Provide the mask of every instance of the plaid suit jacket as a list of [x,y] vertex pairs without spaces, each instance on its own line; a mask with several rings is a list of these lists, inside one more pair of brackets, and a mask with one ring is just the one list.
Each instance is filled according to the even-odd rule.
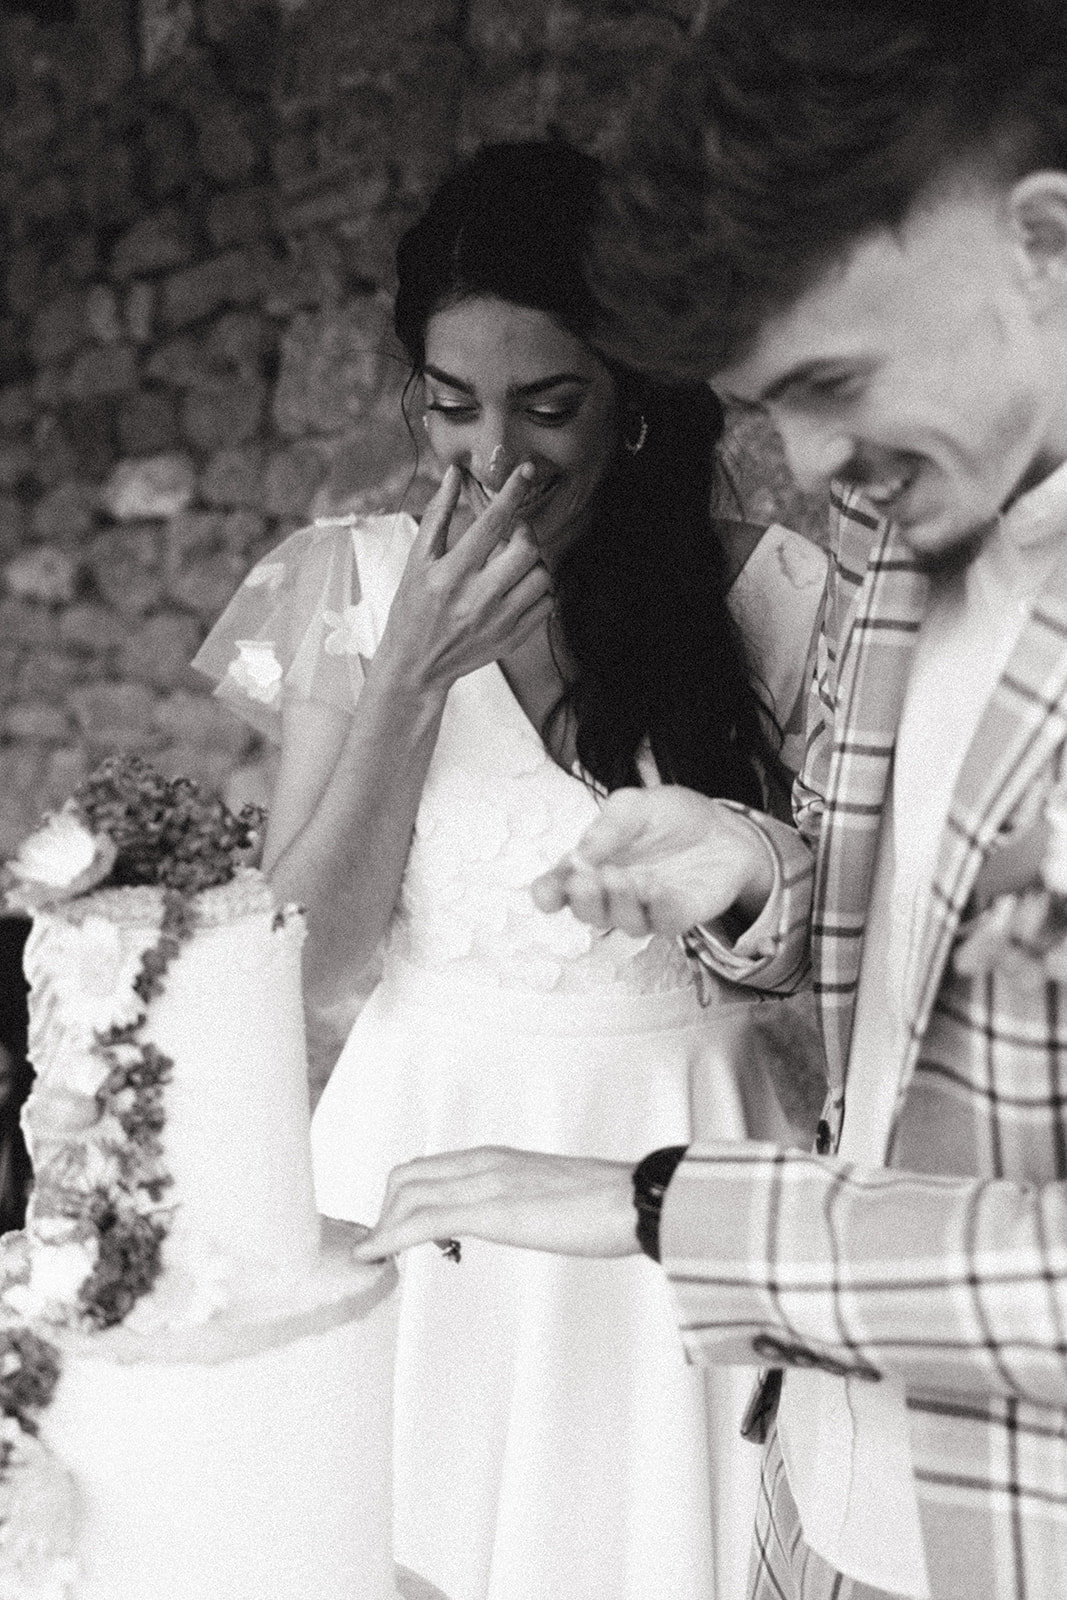
[[933,1593],[940,1600],[1061,1600],[1067,1590],[1067,985],[1017,967],[966,978],[952,959],[973,912],[974,881],[983,863],[1037,819],[1052,788],[1062,786],[1067,740],[1067,557],[1059,563],[1034,605],[965,758],[942,839],[909,1006],[910,1037],[904,1059],[885,1063],[897,1080],[896,1112],[882,1168],[861,1168],[834,1155],[848,1089],[847,1060],[865,917],[900,708],[928,585],[901,540],[849,495],[834,500],[835,548],[813,690],[806,762],[795,792],[796,832],[754,818],[779,860],[779,921],[766,950],[746,964],[708,939],[700,959],[734,979],[771,989],[794,982],[809,926],[812,975],[822,1018],[831,1087],[820,1155],[748,1143],[691,1148],[667,1191],[661,1231],[662,1258],[679,1300],[684,1337],[693,1359],[811,1365],[867,1382],[894,1374],[906,1385],[918,1493]]

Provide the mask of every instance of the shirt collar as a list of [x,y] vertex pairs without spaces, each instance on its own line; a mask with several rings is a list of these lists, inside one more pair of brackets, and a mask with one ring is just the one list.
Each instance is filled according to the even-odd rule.
[[1001,533],[1017,545],[1025,548],[1041,545],[1055,536],[1067,535],[1067,463],[1066,461],[1034,487],[1020,495],[1001,515],[999,520]]

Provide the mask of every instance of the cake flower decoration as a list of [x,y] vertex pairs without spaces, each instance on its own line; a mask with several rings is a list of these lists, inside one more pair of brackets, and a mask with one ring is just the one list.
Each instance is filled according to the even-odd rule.
[[34,1152],[35,1182],[24,1231],[3,1235],[0,1253],[0,1600],[66,1600],[71,1576],[73,1487],[65,1470],[37,1440],[36,1413],[49,1403],[59,1374],[59,1352],[44,1334],[63,1328],[104,1329],[121,1323],[157,1281],[171,1217],[165,1198],[171,1181],[164,1156],[165,1093],[174,1063],[142,1034],[149,1002],[164,986],[168,967],[196,923],[194,894],[232,879],[255,849],[263,812],[248,806],[237,816],[186,778],[168,779],[136,758],[111,758],[87,778],[60,810],[48,816],[0,871],[0,889],[9,906],[47,917],[51,909],[96,890],[144,885],[161,890],[159,924],[129,949],[115,927],[86,907],[71,954],[57,980],[64,994],[67,1032],[45,1054],[22,1120]]
[[13,908],[30,911],[53,905],[87,892],[107,878],[115,863],[116,848],[108,836],[95,833],[88,827],[76,808],[69,803],[61,810],[48,816],[39,828],[25,840],[5,868],[6,899]]

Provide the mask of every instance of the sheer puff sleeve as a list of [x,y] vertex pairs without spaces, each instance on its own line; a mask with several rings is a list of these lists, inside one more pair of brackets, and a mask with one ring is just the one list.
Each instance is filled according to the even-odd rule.
[[282,699],[292,696],[315,700],[351,713],[363,684],[365,665],[377,648],[417,527],[406,514],[321,520],[296,532],[252,568],[196,654],[192,666],[216,683],[215,695],[272,741],[280,743]]

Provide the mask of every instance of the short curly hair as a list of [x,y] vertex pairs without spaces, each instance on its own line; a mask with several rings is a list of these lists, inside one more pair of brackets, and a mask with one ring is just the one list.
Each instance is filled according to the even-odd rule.
[[708,376],[743,354],[766,317],[787,307],[861,236],[899,226],[917,200],[955,174],[1010,179],[1043,166],[1067,170],[1067,4],[1060,0],[727,0],[713,14],[701,39],[668,74],[650,114],[635,129],[615,165],[594,234],[589,273],[603,311],[598,343],[628,365],[674,379]]

